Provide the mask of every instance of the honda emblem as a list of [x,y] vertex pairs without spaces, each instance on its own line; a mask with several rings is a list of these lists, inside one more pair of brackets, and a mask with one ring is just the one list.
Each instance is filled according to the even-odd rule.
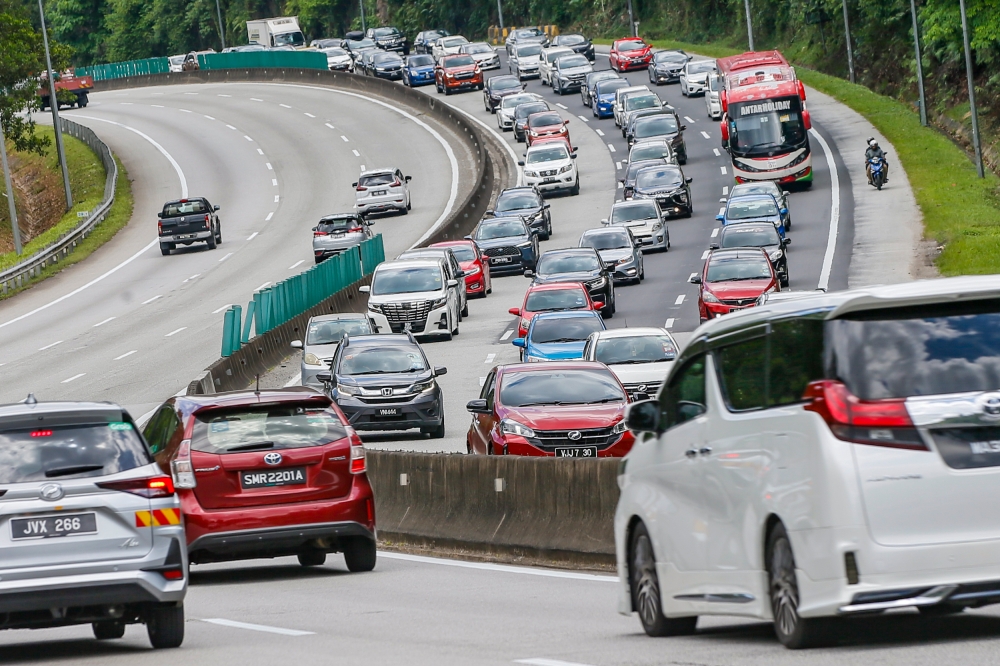
[[382,388],[381,391],[382,396],[386,396],[386,397],[394,395],[393,394],[393,389],[391,388]]

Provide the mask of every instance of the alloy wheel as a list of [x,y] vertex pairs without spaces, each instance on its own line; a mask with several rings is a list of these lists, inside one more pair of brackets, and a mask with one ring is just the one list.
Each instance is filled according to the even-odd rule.
[[774,541],[772,549],[770,567],[770,586],[772,610],[776,627],[780,633],[786,636],[794,633],[800,620],[797,611],[798,601],[799,603],[793,555],[787,536],[782,535]]
[[636,540],[633,555],[632,575],[636,609],[644,626],[653,626],[658,620],[660,613],[660,593],[655,568],[655,562],[649,536],[642,533]]

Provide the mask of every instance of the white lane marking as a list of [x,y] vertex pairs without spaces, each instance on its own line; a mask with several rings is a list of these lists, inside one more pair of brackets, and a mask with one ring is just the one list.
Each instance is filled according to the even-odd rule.
[[296,268],[303,263],[304,263],[305,260],[300,260],[290,266],[288,270],[292,270]]
[[296,375],[285,384],[284,387],[288,387],[297,386],[301,385],[302,381],[302,375],[300,370]]
[[136,353],[137,353],[137,350],[132,350],[130,351],[125,353],[119,356],[114,358],[115,361],[121,360],[127,357]]
[[226,127],[232,130],[237,130],[237,128],[229,124],[226,124]]
[[150,105],[154,108],[164,108],[164,106],[162,105],[152,104],[154,105]]
[[674,318],[669,318],[667,319],[666,319],[664,327],[669,329],[673,327],[675,320]]
[[609,149],[612,153],[616,152],[615,146],[609,143],[607,144]]
[[251,97],[250,100],[253,101],[260,102],[264,101],[262,99],[254,98]]
[[274,203],[278,203],[279,201],[279,195],[275,195],[274,202]]
[[707,259],[710,253],[710,250],[705,250],[702,255],[701,258],[703,260]]
[[244,137],[247,141],[252,142],[253,142],[253,139],[247,135],[244,135]]
[[252,291],[256,292],[261,290],[265,288],[271,284],[271,282],[269,281],[262,284]]
[[486,377],[479,377],[479,384],[481,388],[485,383]]
[[257,151],[259,154],[263,156],[264,154],[263,150],[259,148],[258,147]]
[[232,96],[231,95],[225,94],[217,94],[217,96],[222,97],[228,98]]
[[259,232],[253,232],[247,239],[247,241],[251,241],[252,240],[257,236]]
[[698,275],[696,272],[690,273],[689,280],[694,277]]
[[389,559],[394,559],[420,563],[510,573],[557,578],[581,580],[609,583],[619,583],[618,576],[612,576],[565,571],[495,564],[483,562],[476,562],[427,557],[394,552],[378,551],[378,557]]
[[361,165],[360,166],[360,171],[363,172],[364,172],[366,168],[364,164],[363,164]]
[[210,120],[217,120],[212,116],[208,115],[204,115],[203,117]]
[[711,138],[709,134],[707,132],[703,131],[701,132],[702,136],[706,139],[710,139]]
[[183,281],[185,283],[186,283],[195,279],[201,275],[199,274],[195,274],[191,276]]
[[623,189],[624,186],[622,182],[620,180],[617,184],[618,189]]
[[142,302],[141,304],[144,305],[148,304],[163,297],[161,296],[163,295],[156,295]]
[[595,132],[600,136],[604,136],[604,134],[602,130],[600,129],[596,129]]
[[619,160],[615,162],[616,166],[616,170],[621,170],[622,168],[622,164]]
[[94,328],[99,327],[116,319],[116,317],[112,316],[98,323],[93,325]]
[[[272,211],[270,212],[269,212],[265,219],[265,221],[270,221],[272,218],[274,214],[274,212]],[[254,237],[256,234],[255,232]],[[251,238],[253,237],[252,235]]]
[[349,142],[349,140],[346,136],[342,135],[341,136],[342,140],[345,142]]
[[226,304],[217,309],[212,312],[212,314],[217,314],[231,307],[232,307],[233,304]]
[[725,212],[725,207],[720,207],[718,215],[723,215]]
[[86,373],[80,373],[78,374],[73,376],[67,379],[63,380],[62,381],[63,384],[69,383],[81,377],[85,376]]
[[713,150],[715,156],[721,156],[719,149],[715,148]]
[[59,340],[61,341],[58,341],[42,347],[43,348],[39,348],[39,351],[44,351],[56,346],[62,343],[63,341],[64,340]]
[[295,630],[269,626],[241,622],[219,618],[204,618],[203,622],[234,628],[291,636],[300,636],[313,635],[314,632]]
[[120,102],[121,105],[133,105],[133,103],[129,102]]
[[724,196],[728,196],[729,192],[729,186],[724,186],[723,189],[723,194]]
[[278,183],[277,179],[272,179],[272,185],[277,187]]
[[720,168],[721,172],[723,175],[727,174],[727,167],[725,166],[721,166]]
[[564,110],[568,110],[568,107],[560,103],[555,103],[557,104],[555,105]]
[[357,157],[360,157],[360,153],[356,149],[352,149],[352,153]]
[[194,92],[186,92],[183,94],[188,95],[197,95],[200,93]]
[[677,297],[675,301],[675,305],[680,305],[684,302],[685,298],[685,294],[682,294]]
[[489,364],[493,362],[497,355],[496,353],[491,353],[489,354],[488,354],[484,363]]
[[279,107],[280,106],[287,109],[291,109],[292,107],[283,103],[279,103]]
[[326,126],[331,129],[335,129],[335,128],[332,124],[328,123],[325,123]]
[[686,120],[690,123],[694,123],[697,121],[688,116],[684,116],[685,120]]
[[217,261],[221,263],[230,257],[231,257],[233,253],[231,252],[229,253],[228,253]]
[[581,115],[576,116],[582,121],[586,123],[590,122],[589,121],[589,119]]
[[193,113],[189,110],[185,109],[178,109],[179,111],[187,113]]
[[269,170],[273,170],[273,167],[271,163],[267,162],[266,165],[267,169]]
[[310,113],[306,112],[304,112],[304,115],[311,118],[315,118],[316,116]]
[[514,333],[514,329],[510,329],[505,332],[500,338],[500,340],[505,341],[510,338],[510,336]]
[[587,666],[589,665],[576,662],[569,662],[558,660],[543,658],[515,659],[513,663],[530,665],[531,666]]
[[176,334],[182,331],[187,329],[187,327],[181,327],[165,335],[164,337],[171,337]]
[[713,238],[717,237],[719,232],[719,228],[714,228],[716,229],[713,229],[711,236]]
[[839,228],[840,206],[840,183],[836,165],[830,147],[826,141],[815,129],[811,129],[810,133],[820,144],[824,151],[831,178],[831,210],[829,231],[826,250],[824,256],[818,287],[824,290],[828,288]]

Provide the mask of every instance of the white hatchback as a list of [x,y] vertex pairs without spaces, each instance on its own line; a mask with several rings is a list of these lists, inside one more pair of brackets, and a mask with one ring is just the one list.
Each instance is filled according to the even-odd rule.
[[935,280],[827,294],[748,309],[701,326],[680,355],[656,399],[632,404],[625,419],[638,438],[621,466],[615,532],[622,612],[637,611],[648,635],[692,634],[699,615],[738,615],[773,620],[778,639],[789,648],[800,648],[828,639],[836,618],[912,607],[932,616],[1000,602],[1000,373],[1000,275]]
[[359,181],[352,184],[356,191],[356,202],[355,207],[361,215],[383,212],[397,211],[404,215],[411,209],[411,200],[408,185],[412,177],[403,175],[399,169],[370,169],[360,174]]
[[570,194],[577,195],[580,191],[579,175],[575,161],[577,152],[570,150],[563,140],[536,144],[528,149],[524,160],[518,163],[524,170],[524,186],[534,186],[544,193],[553,191],[568,190]]

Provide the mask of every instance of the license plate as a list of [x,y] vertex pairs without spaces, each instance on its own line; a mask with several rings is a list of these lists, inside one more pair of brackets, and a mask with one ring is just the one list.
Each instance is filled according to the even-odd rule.
[[381,408],[377,410],[377,416],[397,416],[401,414],[400,408]]
[[555,448],[554,451],[556,457],[564,457],[597,458],[597,447],[591,446],[589,447],[563,447]]
[[252,470],[240,472],[241,484],[244,489],[298,485],[304,485],[306,481],[305,467],[295,467],[270,470]]
[[500,256],[498,257],[491,257],[491,264],[497,264],[512,263],[512,257],[508,256]]
[[371,192],[371,196],[384,196],[387,194],[387,190],[379,190],[377,191],[373,191]]
[[12,540],[54,538],[82,534],[92,534],[97,532],[96,519],[96,513],[83,513],[66,515],[19,519],[11,520]]
[[552,183],[556,182],[557,178],[547,178],[541,182],[544,185],[548,183]]
[[198,235],[196,234],[183,234],[175,236],[178,239],[189,239],[194,238]]

